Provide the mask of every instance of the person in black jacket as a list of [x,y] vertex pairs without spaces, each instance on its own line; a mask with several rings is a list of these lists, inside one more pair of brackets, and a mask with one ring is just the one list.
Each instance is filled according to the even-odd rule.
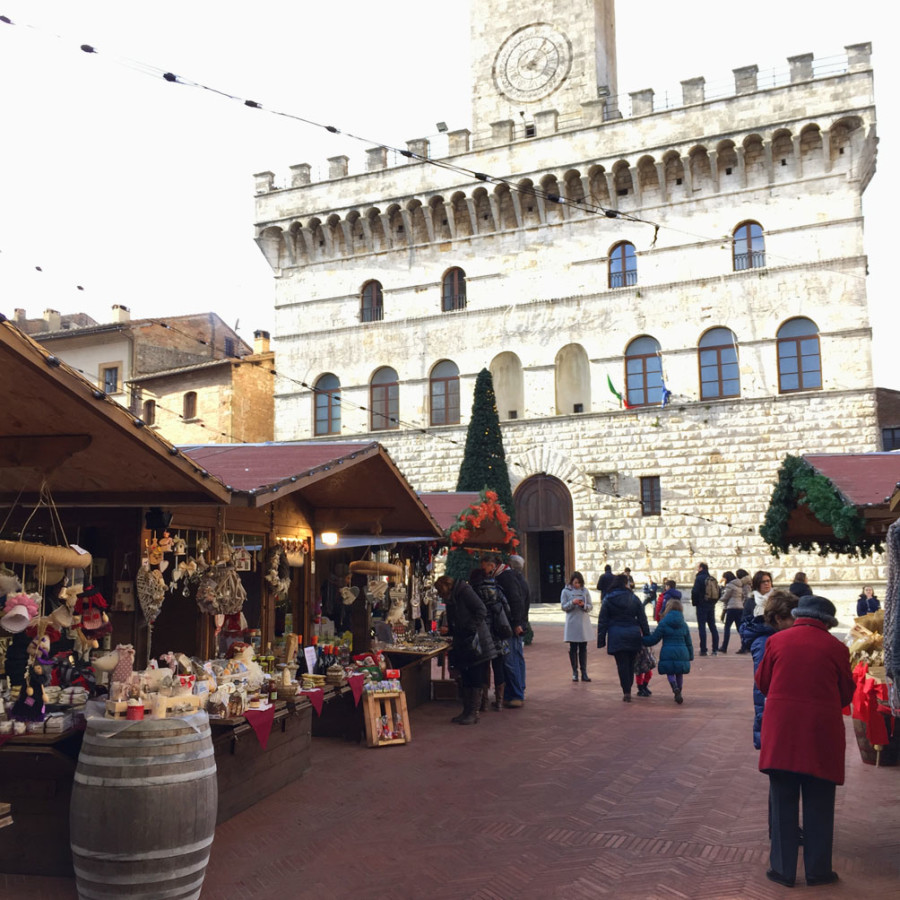
[[450,657],[452,667],[459,671],[463,704],[463,712],[451,720],[463,725],[478,723],[482,689],[491,661],[497,654],[487,621],[487,613],[485,605],[469,584],[463,580],[455,580],[447,576],[441,576],[435,583],[435,589],[446,605],[446,625],[441,628],[441,633],[451,635],[453,642]]
[[509,564],[504,564],[499,556],[494,557],[495,567],[493,573],[495,580],[506,596],[510,609],[510,623],[513,634],[508,640],[509,652],[503,657],[505,680],[503,703],[504,708],[519,708],[524,705],[525,695],[525,680],[524,635],[527,628],[530,590],[521,569],[524,565],[524,558],[515,555],[509,557]]
[[605,567],[604,572],[599,578],[597,584],[597,589],[600,593],[601,601],[611,589],[616,577],[613,573],[611,565],[607,564]]
[[712,640],[712,656],[718,656],[719,636],[715,620],[715,600],[711,601],[707,598],[707,580],[712,577],[709,572],[707,563],[701,562],[698,566],[694,584],[691,591],[692,604],[695,608],[699,632],[700,656],[708,656],[706,630],[708,626]]
[[874,612],[881,608],[880,602],[876,595],[872,586],[865,586],[857,601],[857,617],[861,617]]
[[650,634],[643,605],[636,595],[628,589],[628,575],[616,575],[612,588],[602,602],[598,622],[598,648],[607,647],[608,654],[614,656],[625,703],[631,701],[631,690],[634,680],[634,660],[642,646],[642,636]]

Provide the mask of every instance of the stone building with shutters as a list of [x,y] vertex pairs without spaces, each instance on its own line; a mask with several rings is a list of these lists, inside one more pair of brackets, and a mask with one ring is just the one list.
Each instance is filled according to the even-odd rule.
[[856,563],[804,554],[774,560],[757,534],[784,454],[880,451],[882,431],[900,425],[900,397],[873,384],[861,197],[876,168],[876,133],[870,44],[849,45],[840,60],[796,55],[775,73],[740,67],[728,92],[708,91],[703,77],[685,77],[679,102],[667,108],[648,90],[617,94],[614,0],[568,0],[559,2],[476,0],[472,3],[472,128],[450,131],[436,167],[436,140],[409,140],[405,154],[374,146],[361,165],[333,157],[327,179],[313,182],[309,163],[293,165],[286,184],[267,171],[256,175],[256,233],[259,246],[274,270],[278,363],[276,439],[378,439],[420,491],[455,488],[476,375],[485,366],[492,371],[530,580],[543,599],[557,601],[562,580],[576,567],[594,582],[606,563],[631,567],[640,581],[669,575],[686,584],[701,560],[713,570],[770,568],[782,584],[799,568],[822,590],[883,578],[882,558]]

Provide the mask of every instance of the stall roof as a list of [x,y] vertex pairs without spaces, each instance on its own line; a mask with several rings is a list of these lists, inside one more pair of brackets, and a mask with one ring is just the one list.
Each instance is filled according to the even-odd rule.
[[900,453],[892,452],[873,453],[805,455],[803,459],[818,472],[828,478],[850,504],[861,507],[886,506],[900,481]]
[[480,492],[423,492],[418,495],[428,508],[440,526],[446,531],[455,523],[460,513],[469,506],[478,503],[480,499]]
[[[900,477],[900,453],[875,453],[803,455],[802,459],[818,473],[828,479],[847,505],[854,507],[864,522],[864,540],[869,543],[883,540],[889,526],[895,521],[897,513],[890,508]],[[787,545],[797,547],[813,542],[826,547],[836,540],[833,528],[828,524],[819,520],[806,503],[800,503],[790,511],[785,534]]]
[[0,385],[3,391],[0,418],[0,505],[36,504],[44,482],[57,506],[225,505],[231,499],[226,487],[115,401],[0,315]]
[[233,505],[260,507],[295,492],[309,506],[316,532],[334,530],[340,534],[373,535],[389,534],[395,539],[418,537],[424,541],[443,538],[443,532],[428,509],[415,493],[385,449],[379,443],[297,443],[228,444],[182,447],[186,454],[233,490]]

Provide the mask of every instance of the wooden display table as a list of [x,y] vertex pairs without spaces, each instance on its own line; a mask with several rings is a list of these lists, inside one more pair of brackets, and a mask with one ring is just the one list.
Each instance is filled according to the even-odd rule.
[[53,876],[73,876],[70,842],[69,822],[70,800],[77,760],[83,737],[83,731],[71,730],[57,734],[11,736],[0,748],[0,801],[10,804],[13,826],[3,830],[0,846],[0,871],[10,874],[27,874]]
[[392,667],[399,669],[402,688],[406,695],[409,708],[412,709],[431,700],[432,692],[431,688],[433,661],[447,651],[448,647],[446,643],[438,643],[431,649],[413,649],[402,645],[385,647],[382,651],[389,659]]
[[219,795],[217,825],[302,776],[310,768],[310,759],[312,707],[308,701],[301,697],[294,701],[277,701],[271,730],[265,751],[245,716],[210,719],[218,778]]

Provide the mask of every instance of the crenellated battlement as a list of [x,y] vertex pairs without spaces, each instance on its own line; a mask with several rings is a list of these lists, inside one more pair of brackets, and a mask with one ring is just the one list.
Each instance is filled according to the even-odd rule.
[[[849,47],[847,57],[817,67],[810,53],[792,58],[784,83],[771,83],[752,66],[735,70],[734,93],[712,97],[702,79],[683,81],[683,105],[661,107],[652,91],[630,93],[630,118],[611,116],[600,100],[586,105],[596,121],[567,128],[557,120],[535,118],[549,129],[533,138],[517,138],[511,123],[493,129],[498,143],[475,149],[466,135],[451,134],[450,141],[464,141],[469,148],[452,159],[458,167],[493,175],[485,180],[418,162],[387,166],[389,154],[384,148],[370,148],[366,172],[350,174],[346,155],[329,159],[329,180],[315,184],[308,164],[292,166],[292,188],[269,188],[257,196],[257,242],[273,269],[279,270],[424,246],[485,239],[518,230],[540,228],[592,217],[590,208],[637,214],[682,202],[802,180],[841,175],[856,181],[861,194],[874,172],[877,145],[869,43]],[[411,141],[423,157],[429,148]],[[548,196],[558,196],[569,202],[551,203]],[[264,188],[271,184],[272,173],[265,173]]]
[[[845,55],[817,59],[810,53],[789,57],[785,67],[761,71],[756,64],[733,69],[733,80],[728,83],[709,83],[701,76],[680,81],[680,92],[643,89],[616,96],[600,96],[582,103],[580,112],[564,115],[551,108],[537,111],[519,121],[508,119],[491,123],[490,129],[474,133],[466,128],[406,141],[406,149],[417,157],[448,159],[500,148],[507,150],[511,144],[528,144],[561,134],[571,135],[585,129],[604,129],[603,140],[620,125],[646,116],[680,113],[691,107],[731,105],[737,100],[752,100],[754,110],[764,95],[780,89],[803,87],[817,89],[824,80],[871,71],[871,42],[845,46]],[[292,165],[280,180],[272,170],[254,174],[255,192],[259,196],[375,174],[395,169],[407,171],[420,161],[384,147],[371,147],[358,159],[359,169],[353,169],[349,156],[341,155],[329,158],[325,167],[304,163]]]

